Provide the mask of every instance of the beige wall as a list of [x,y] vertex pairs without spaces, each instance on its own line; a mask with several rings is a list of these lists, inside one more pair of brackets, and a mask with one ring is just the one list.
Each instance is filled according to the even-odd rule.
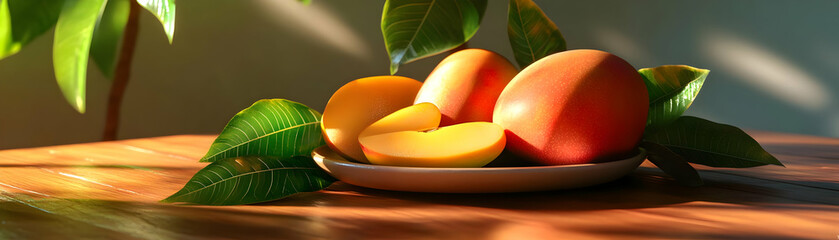
[[[178,2],[175,44],[168,45],[159,25],[151,15],[144,13],[132,76],[125,99],[120,138],[131,138],[190,133],[217,133],[235,113],[261,98],[288,98],[321,110],[332,92],[345,83],[359,77],[387,74],[388,66],[379,26],[382,0],[315,0],[311,6],[302,6],[291,0],[186,0]],[[668,64],[687,64],[713,70],[698,99],[687,113],[747,128],[839,137],[839,95],[839,18],[835,15],[839,1],[781,1],[777,0],[729,1],[723,0],[687,1],[537,1],[562,30],[570,48],[594,48],[614,52],[639,68]],[[63,99],[54,81],[50,53],[52,38],[50,33],[39,38],[17,55],[0,61],[0,149],[96,141],[101,137],[108,83],[92,65],[88,75],[88,109],[85,115],[77,114]],[[487,16],[470,46],[493,50],[513,59],[506,35],[506,1],[490,0]],[[432,57],[401,67],[399,74],[422,80],[441,57]]]

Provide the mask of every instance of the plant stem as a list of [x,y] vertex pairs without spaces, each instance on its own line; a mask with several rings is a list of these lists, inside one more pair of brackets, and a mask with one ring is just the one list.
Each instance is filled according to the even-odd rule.
[[135,49],[139,26],[139,21],[140,5],[135,1],[130,1],[130,7],[128,19],[124,32],[123,40],[117,64],[115,69],[114,76],[108,100],[103,140],[108,141],[116,139],[119,125],[119,120],[121,109],[121,104],[130,75],[131,65]]

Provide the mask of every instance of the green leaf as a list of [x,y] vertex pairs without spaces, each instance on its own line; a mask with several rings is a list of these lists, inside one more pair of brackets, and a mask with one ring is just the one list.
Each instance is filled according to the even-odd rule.
[[12,33],[11,28],[12,29],[10,12],[9,12],[7,0],[0,0],[0,59],[13,54],[18,51],[19,51],[20,47],[13,47]]
[[705,69],[700,69],[689,66],[681,65],[666,65],[653,68],[645,68],[638,71],[643,77],[648,90],[650,105],[647,124],[647,132],[652,132],[659,128],[669,124],[683,114],[690,106],[702,87],[706,78],[710,71]]
[[306,5],[307,5],[311,4],[311,0],[298,0],[298,2],[300,2]]
[[663,146],[655,143],[645,141],[641,143],[641,147],[647,150],[648,155],[646,159],[654,164],[665,173],[677,180],[680,184],[688,186],[699,186],[703,185],[703,182],[697,171],[682,157]]
[[234,116],[216,139],[205,156],[199,161],[204,162],[210,162],[226,158],[242,156],[275,156],[280,157],[303,156],[309,156],[315,148],[324,144],[320,126],[321,114],[300,103],[282,99],[259,100],[248,108],[243,110]]
[[390,73],[395,74],[401,64],[407,63],[452,49],[466,42],[477,32],[487,4],[487,0],[386,0],[382,16],[381,27],[387,51],[391,60]]
[[128,18],[130,6],[130,0],[107,0],[107,4],[95,27],[91,44],[90,54],[97,66],[107,78],[112,79],[118,56],[120,43],[121,43],[123,34]]
[[168,203],[182,202],[209,205],[232,205],[258,203],[279,199],[296,193],[318,191],[330,185],[335,180],[315,164],[311,157],[265,157],[253,156],[247,157],[227,158],[211,163],[193,176],[180,191],[161,201]]
[[510,0],[508,11],[508,37],[515,56],[516,60],[521,68],[525,68],[532,63],[548,55],[566,50],[566,42],[557,27],[532,0]]
[[716,123],[696,117],[682,116],[669,125],[652,134],[645,136],[645,140],[662,145],[690,162],[715,167],[726,167],[739,168],[752,167],[770,164],[784,166],[781,162],[763,149],[758,142],[737,127]]
[[0,0],[0,59],[7,57],[16,53],[24,46],[53,27],[56,23],[63,4],[63,0]]
[[142,6],[154,15],[161,23],[168,38],[170,44],[172,44],[174,35],[175,25],[175,17],[176,9],[175,0],[136,0],[138,4]]
[[105,6],[106,0],[65,0],[59,17],[56,26],[53,48],[53,63],[57,82],[67,101],[80,113],[85,113],[85,90],[86,74],[89,52],[93,30],[99,15]]

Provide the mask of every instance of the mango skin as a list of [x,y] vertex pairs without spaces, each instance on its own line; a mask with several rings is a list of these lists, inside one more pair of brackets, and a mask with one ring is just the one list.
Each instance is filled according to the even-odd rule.
[[595,50],[571,50],[550,55],[539,60],[521,71],[502,92],[495,107],[493,121],[506,129],[507,145],[509,150],[534,162],[547,165],[577,164],[615,160],[630,156],[635,151],[644,131],[649,107],[647,90],[639,73],[625,60],[606,52]]
[[359,134],[370,125],[380,119],[398,110],[412,105],[413,100],[422,85],[419,81],[410,78],[398,76],[374,76],[355,80],[346,84],[337,90],[330,98],[322,114],[321,127],[326,144],[340,155],[348,159],[364,163],[369,163],[361,149],[358,140]]
[[452,54],[441,61],[424,82],[422,87],[416,97],[414,103],[430,102],[436,105],[442,113],[441,126],[447,126],[461,123],[482,121],[491,123],[493,111],[499,95],[518,72],[517,68],[504,57],[494,52],[481,49],[465,49]]

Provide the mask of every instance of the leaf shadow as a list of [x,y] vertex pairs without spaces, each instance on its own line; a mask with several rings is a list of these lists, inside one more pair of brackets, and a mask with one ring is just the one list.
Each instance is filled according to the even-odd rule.
[[[493,226],[498,223],[489,223],[484,219],[453,219],[435,223],[417,224],[411,219],[391,219],[384,217],[374,217],[362,218],[345,215],[326,217],[303,213],[253,210],[256,206],[220,207],[192,206],[140,202],[81,199],[50,199],[30,201],[8,201],[0,195],[0,215],[3,219],[0,225],[0,235],[20,239],[84,238],[105,239],[311,239],[393,239],[402,236],[421,236],[435,238],[458,239],[470,237],[482,238],[480,234],[474,235],[478,230]],[[447,231],[433,231],[431,230],[453,226],[473,229],[469,232]],[[357,224],[346,224],[352,222]]]

